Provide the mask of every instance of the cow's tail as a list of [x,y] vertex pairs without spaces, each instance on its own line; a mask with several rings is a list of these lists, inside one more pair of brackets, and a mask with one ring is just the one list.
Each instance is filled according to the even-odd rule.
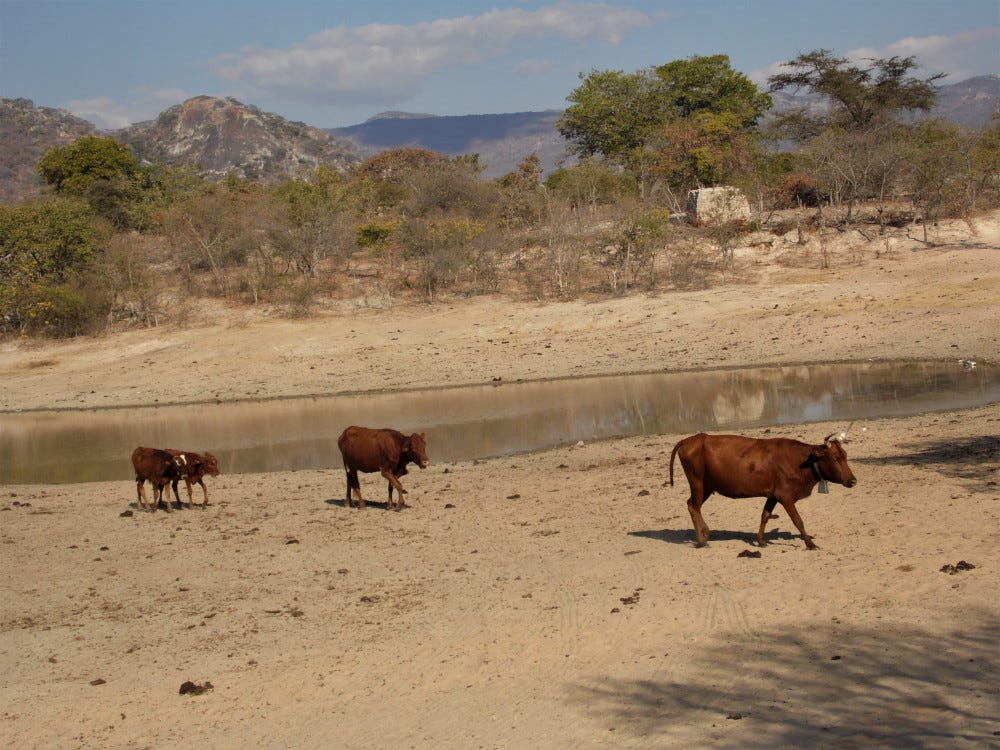
[[683,440],[677,442],[674,447],[672,451],[670,459],[669,472],[669,476],[670,486],[674,486],[674,460],[677,453],[683,442]]

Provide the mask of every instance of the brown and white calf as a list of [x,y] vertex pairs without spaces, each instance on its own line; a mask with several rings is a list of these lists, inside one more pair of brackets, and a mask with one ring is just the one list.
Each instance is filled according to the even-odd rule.
[[[172,455],[166,451],[153,448],[137,447],[130,456],[135,473],[137,489],[137,502],[140,507],[155,511],[163,496],[163,491],[167,484],[182,477],[179,461]],[[150,506],[146,496],[144,484],[148,479],[153,489],[154,503]],[[173,512],[168,494],[166,501],[167,512]]]
[[187,506],[190,510],[193,506],[193,500],[192,485],[196,483],[202,486],[203,494],[203,508],[208,505],[208,495],[207,488],[203,480],[205,475],[218,476],[220,472],[217,459],[213,454],[209,453],[200,454],[195,452],[175,449],[165,449],[179,461],[182,476],[172,480],[173,493],[179,506],[181,502],[177,489],[180,478],[183,478],[186,484],[189,501]]

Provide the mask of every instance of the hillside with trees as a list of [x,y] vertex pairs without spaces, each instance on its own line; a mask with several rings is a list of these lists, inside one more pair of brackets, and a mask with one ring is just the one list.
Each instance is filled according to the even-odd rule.
[[[582,74],[557,127],[579,161],[547,173],[537,153],[524,153],[516,167],[496,178],[486,175],[479,154],[452,155],[413,146],[389,149],[358,160],[303,125],[276,120],[231,100],[195,99],[132,131],[127,139],[89,133],[44,152],[35,168],[46,190],[33,200],[0,206],[0,328],[4,336],[67,336],[184,320],[199,298],[271,308],[296,317],[346,301],[379,306],[493,293],[538,300],[659,292],[729,283],[742,273],[734,249],[785,236],[804,246],[811,238],[854,227],[874,237],[902,228],[933,243],[933,225],[943,217],[970,217],[1000,205],[1000,119],[973,130],[931,117],[938,93],[937,77],[915,78],[913,58],[873,60],[859,66],[820,49],[798,57],[762,92],[723,55],[697,56],[629,73],[595,70]],[[714,187],[734,188],[750,199],[750,219],[693,223],[683,220],[689,190]],[[793,90],[821,100],[825,106],[771,114],[772,99]],[[267,134],[234,148],[223,135],[236,130]]]
[[63,110],[35,106],[31,99],[0,99],[0,203],[11,203],[23,197],[34,196],[41,192],[43,184],[36,171],[36,166],[46,151],[56,146],[65,145],[82,136],[95,133],[96,129],[91,123],[76,117]]

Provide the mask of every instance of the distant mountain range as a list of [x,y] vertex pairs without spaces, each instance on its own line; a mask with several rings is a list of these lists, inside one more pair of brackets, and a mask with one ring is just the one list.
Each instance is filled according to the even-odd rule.
[[326,131],[336,138],[350,142],[364,157],[383,150],[404,146],[423,148],[450,155],[478,153],[489,177],[499,177],[514,170],[526,156],[536,152],[547,172],[556,167],[566,156],[566,143],[556,128],[556,123],[562,113],[561,109],[537,112],[452,116],[440,116],[399,112],[381,113],[360,124]]
[[988,124],[994,115],[1000,114],[1000,74],[974,77],[960,82],[939,87],[936,105],[928,116],[942,119],[964,127],[981,128]]
[[[141,160],[193,166],[212,179],[231,173],[268,183],[307,172],[323,162],[343,171],[377,151],[404,146],[423,148],[450,155],[478,153],[489,178],[513,171],[524,157],[537,152],[546,173],[557,167],[566,157],[566,144],[555,127],[561,110],[499,114],[440,116],[387,111],[353,127],[323,129],[291,121],[235,100],[198,96],[165,110],[157,119],[107,134],[129,144]],[[0,99],[0,201],[8,203],[39,192],[42,187],[34,169],[46,150],[87,134],[100,134],[95,126],[62,110],[36,106],[28,99]],[[939,87],[938,104],[930,114],[964,126],[981,127],[989,122],[1000,102],[1000,75],[989,75]],[[777,110],[809,103],[806,97],[790,97],[783,92],[775,98]]]

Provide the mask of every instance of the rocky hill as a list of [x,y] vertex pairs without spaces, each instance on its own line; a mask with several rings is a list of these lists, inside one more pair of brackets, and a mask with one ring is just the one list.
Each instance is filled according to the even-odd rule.
[[965,127],[978,128],[985,126],[996,113],[1000,112],[1000,74],[974,77],[957,83],[940,86],[937,103],[929,116],[943,119]]
[[132,146],[138,158],[143,161],[194,166],[207,178],[219,178],[231,173],[247,179],[269,182],[293,176],[325,164],[344,171],[360,159],[349,144],[337,140],[324,130],[288,120],[230,98],[222,99],[200,95],[168,109],[154,121],[137,124],[115,133],[116,137]]
[[0,202],[11,203],[22,197],[29,197],[41,191],[42,183],[36,171],[36,166],[46,151],[55,146],[65,145],[82,136],[95,133],[96,129],[94,125],[63,110],[37,106],[29,99],[10,99],[0,98]]

